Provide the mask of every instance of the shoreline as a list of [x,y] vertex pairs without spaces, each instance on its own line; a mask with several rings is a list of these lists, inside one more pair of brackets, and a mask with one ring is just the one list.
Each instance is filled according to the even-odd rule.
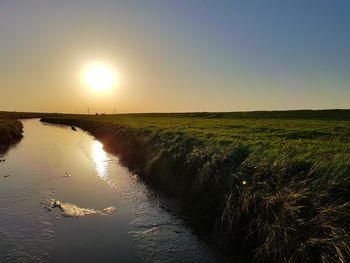
[[9,149],[9,148],[17,143],[22,139],[23,135],[23,126],[21,122],[19,120],[7,118],[0,118],[0,154],[5,154]]

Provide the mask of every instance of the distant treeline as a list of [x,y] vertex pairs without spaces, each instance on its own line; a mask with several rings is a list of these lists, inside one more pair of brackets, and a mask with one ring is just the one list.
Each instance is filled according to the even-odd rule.
[[25,112],[7,111],[0,111],[0,118],[5,118],[20,119],[33,118],[52,117],[74,116],[78,116],[80,115],[72,114],[54,113],[49,113],[31,112]]
[[290,119],[327,119],[346,120],[350,120],[350,110],[346,109],[332,109],[330,110],[300,110],[278,111],[257,111],[235,112],[196,112],[174,113],[144,113],[122,114],[119,115],[123,115],[130,116],[151,117],[163,117],[186,118],[198,118],[233,119],[269,119],[273,118]]
[[[116,115],[128,116],[151,117],[162,117],[185,118],[231,119],[294,119],[314,119],[327,120],[325,119],[334,120],[350,120],[350,109],[330,109],[326,110],[299,110],[277,111],[247,111],[225,112],[194,112],[172,113],[132,113],[118,114]],[[0,116],[6,116],[12,118],[30,118],[53,117],[76,116],[83,116],[87,114],[75,114],[53,113],[42,113],[20,112],[12,112],[0,111]]]

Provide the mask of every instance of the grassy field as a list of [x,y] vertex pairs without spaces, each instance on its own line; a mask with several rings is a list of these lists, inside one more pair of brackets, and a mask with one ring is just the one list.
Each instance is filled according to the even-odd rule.
[[225,237],[227,244],[239,243],[255,261],[289,262],[346,262],[349,258],[350,204],[350,111],[333,110],[335,111],[300,111],[278,112],[159,114],[83,116],[64,116],[53,118],[44,118],[44,121],[78,126],[88,131],[104,142],[105,147],[121,155],[123,161],[154,185],[183,200],[185,214],[190,216],[198,227],[216,236]]
[[123,125],[139,130],[147,132],[164,134],[170,133],[193,138],[203,141],[203,143],[208,144],[224,146],[239,142],[257,150],[262,151],[268,155],[280,154],[281,149],[284,153],[287,148],[297,153],[301,159],[307,158],[312,160],[322,158],[328,161],[333,158],[344,158],[349,160],[350,156],[350,120],[316,119],[270,119],[266,118],[256,119],[229,118],[183,117],[171,117],[171,115],[157,116],[159,117],[149,116],[118,115],[120,116],[102,116],[84,117],[84,119],[97,120],[105,123]]

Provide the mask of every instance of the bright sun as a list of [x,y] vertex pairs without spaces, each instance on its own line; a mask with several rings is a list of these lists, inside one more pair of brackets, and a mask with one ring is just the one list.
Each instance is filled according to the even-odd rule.
[[111,90],[117,83],[117,77],[114,70],[112,66],[102,63],[92,63],[88,65],[83,69],[82,77],[84,82],[88,87],[94,91],[98,92],[102,92]]

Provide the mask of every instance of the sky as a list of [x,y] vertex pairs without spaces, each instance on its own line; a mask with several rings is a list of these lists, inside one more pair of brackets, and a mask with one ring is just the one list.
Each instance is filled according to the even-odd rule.
[[[0,0],[0,110],[86,113],[88,108],[93,112],[111,113],[116,108],[118,113],[132,112],[242,111],[265,110],[350,108],[350,0],[248,0],[136,0],[112,1],[94,0]],[[97,61],[112,65],[119,80],[112,91],[101,93],[92,92],[82,81],[81,73],[84,66]]]

